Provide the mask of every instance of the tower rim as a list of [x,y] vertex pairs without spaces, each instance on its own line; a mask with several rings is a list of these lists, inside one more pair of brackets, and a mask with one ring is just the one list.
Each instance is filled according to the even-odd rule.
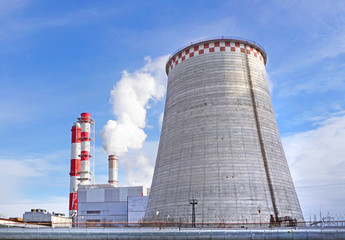
[[169,74],[169,65],[172,59],[178,55],[178,54],[186,49],[194,46],[199,45],[202,43],[210,43],[220,41],[218,40],[225,41],[230,41],[234,42],[235,41],[239,43],[245,44],[255,48],[256,49],[261,53],[264,59],[264,63],[266,66],[267,59],[267,55],[265,49],[258,43],[254,41],[244,38],[238,37],[222,36],[220,37],[206,38],[192,42],[184,46],[179,48],[179,49],[172,53],[167,62],[165,70],[167,75]]

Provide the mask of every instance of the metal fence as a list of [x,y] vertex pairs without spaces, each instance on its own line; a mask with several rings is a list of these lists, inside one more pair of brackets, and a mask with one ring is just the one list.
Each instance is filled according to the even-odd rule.
[[[300,222],[292,221],[288,221],[277,223],[268,222],[254,223],[232,223],[220,222],[210,223],[196,222],[194,227],[192,222],[181,222],[165,221],[143,222],[136,223],[130,222],[105,222],[107,221],[99,222],[75,222],[70,226],[73,228],[95,228],[93,227],[102,228],[148,228],[152,227],[161,229],[164,228],[177,228],[181,229],[183,228],[208,229],[206,228],[219,229],[267,229],[290,228],[303,228],[314,229],[337,228],[345,228],[345,220],[326,220],[323,219],[315,221],[306,221]],[[33,228],[45,228],[50,227],[57,228],[62,227],[60,228],[66,227],[66,223],[63,222],[59,223],[58,222],[53,224],[49,222],[32,223],[18,222],[7,222],[6,224],[2,223],[0,226],[9,228],[10,227]]]
[[97,227],[110,228],[114,228],[118,227],[125,228],[136,228],[155,227],[160,229],[165,228],[193,228],[202,229],[206,228],[235,229],[262,229],[285,228],[308,228],[313,229],[336,228],[345,228],[345,220],[331,221],[324,221],[307,221],[301,222],[289,221],[278,223],[265,222],[259,223],[228,223],[224,222],[208,223],[196,222],[194,227],[192,222],[169,222],[165,221],[145,222],[136,223],[126,222],[80,222],[74,223],[74,227],[81,228]]

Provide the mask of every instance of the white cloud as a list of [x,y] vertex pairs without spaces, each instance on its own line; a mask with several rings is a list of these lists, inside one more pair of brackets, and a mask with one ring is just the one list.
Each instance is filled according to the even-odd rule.
[[[7,217],[21,217],[24,211],[28,211],[32,208],[45,208],[55,212],[61,212],[66,214],[68,211],[68,193],[69,181],[68,183],[69,157],[69,151],[58,151],[58,152],[37,157],[24,156],[17,156],[9,158],[4,156],[0,156],[0,183],[0,191],[1,195],[0,202],[0,213]],[[66,197],[55,196],[55,192],[62,189],[66,189]],[[66,159],[66,161],[61,161],[61,159]]]
[[[337,91],[345,89],[345,85],[344,72],[339,59],[345,52],[345,17],[344,13],[345,9],[344,3],[339,1],[324,1],[320,2],[312,1],[276,1],[277,6],[276,11],[266,10],[269,16],[266,22],[266,26],[270,26],[273,20],[277,20],[277,28],[287,28],[280,34],[287,34],[286,38],[283,42],[278,38],[273,39],[276,50],[274,58],[279,60],[275,63],[275,68],[269,71],[277,86],[277,94],[284,96],[296,95],[302,93],[310,94],[313,93],[324,93],[328,91]],[[278,82],[276,77],[280,78],[287,75],[286,79]],[[280,18],[283,13],[285,18]]]
[[109,120],[100,133],[103,143],[104,150],[109,154],[116,154],[120,156],[127,152],[130,149],[140,149],[147,136],[143,130],[146,126],[146,112],[149,107],[150,101],[156,101],[162,99],[164,95],[166,83],[165,66],[168,56],[166,55],[152,60],[149,56],[145,58],[146,62],[145,66],[131,73],[124,71],[121,79],[114,87],[111,91],[111,102],[113,105],[113,112],[117,120]]
[[159,141],[148,141],[143,144],[143,148],[139,150],[132,150],[125,154],[123,157],[119,158],[119,170],[126,172],[125,176],[121,179],[119,181],[120,186],[129,186],[138,185],[148,187],[150,187],[153,175],[154,168],[158,147]]
[[66,197],[52,196],[52,197],[41,199],[41,201],[37,201],[37,199],[21,199],[14,202],[4,203],[0,203],[0,213],[4,218],[15,217],[23,217],[24,212],[29,211],[35,208],[46,209],[48,212],[63,213],[67,216],[68,216],[68,205],[69,201],[68,197]]
[[345,115],[334,116],[317,123],[317,129],[295,134],[282,139],[285,148],[286,154],[302,207],[305,214],[318,212],[320,208],[324,210],[333,213],[340,211],[345,212],[345,208],[343,202],[345,198],[345,193],[343,190],[345,186],[345,177],[344,172],[345,166],[345,162],[344,158],[345,154],[344,142],[345,138]]
[[[296,33],[296,45],[296,49],[301,51],[291,51],[293,60],[286,64],[282,65],[282,68],[274,70],[274,73],[287,72],[299,68],[304,68],[307,66],[326,59],[335,57],[341,54],[345,53],[345,28],[343,27],[345,23],[345,15],[343,14],[345,10],[345,6],[343,2],[327,1],[323,1],[322,3],[313,1],[278,1],[277,3],[281,8],[285,10],[287,14],[285,18],[290,20],[290,24],[294,24]],[[299,31],[304,33],[300,35]]]
[[132,160],[131,164],[127,164],[127,175],[126,179],[127,185],[134,186],[138,185],[142,185],[146,187],[150,187],[153,175],[154,166],[152,164],[152,160],[143,155],[140,155],[135,158],[137,159]]

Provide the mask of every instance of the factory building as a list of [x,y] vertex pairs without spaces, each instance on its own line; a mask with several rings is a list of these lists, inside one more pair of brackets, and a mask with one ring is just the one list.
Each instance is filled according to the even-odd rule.
[[151,190],[145,216],[145,221],[174,219],[174,221],[193,222],[193,218],[200,223],[255,223],[272,221],[276,222],[296,220],[303,221],[303,217],[282,145],[270,97],[265,68],[267,58],[265,50],[254,42],[239,39],[219,38],[194,43],[174,53],[166,64],[166,72],[168,76],[168,83],[163,123]]
[[71,161],[70,178],[70,194],[69,213],[74,222],[74,226],[88,226],[86,224],[93,226],[117,226],[137,223],[141,221],[145,213],[148,197],[149,190],[142,186],[118,187],[118,159],[116,155],[109,155],[108,159],[109,167],[109,177],[108,184],[96,184],[92,183],[92,177],[94,174],[91,170],[91,161],[93,158],[93,153],[94,140],[92,136],[94,133],[94,121],[89,113],[82,113],[78,121],[73,124],[72,129]]
[[78,190],[78,223],[94,223],[98,226],[104,226],[123,225],[128,223],[137,223],[141,221],[145,213],[147,201],[147,189],[141,186],[125,187],[116,187],[110,184],[99,184],[95,185],[81,185]]
[[23,221],[27,223],[39,223],[44,225],[42,226],[61,227],[71,227],[72,225],[72,220],[61,213],[50,213],[48,212],[44,209],[31,209],[31,211],[29,212],[25,212],[23,215]]

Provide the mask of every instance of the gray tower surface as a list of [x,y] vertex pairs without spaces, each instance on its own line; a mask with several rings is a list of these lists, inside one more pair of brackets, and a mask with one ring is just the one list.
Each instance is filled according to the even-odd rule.
[[303,216],[286,160],[273,111],[265,70],[266,52],[255,43],[237,39],[219,38],[192,44],[175,53],[169,60],[166,66],[168,77],[168,84],[164,117],[152,185],[145,217],[146,221],[162,220],[192,222],[192,207],[189,202],[192,198],[198,200],[195,210],[196,222],[213,223],[217,222],[236,223],[250,223],[269,222],[271,213],[276,219],[288,216],[303,222]]

